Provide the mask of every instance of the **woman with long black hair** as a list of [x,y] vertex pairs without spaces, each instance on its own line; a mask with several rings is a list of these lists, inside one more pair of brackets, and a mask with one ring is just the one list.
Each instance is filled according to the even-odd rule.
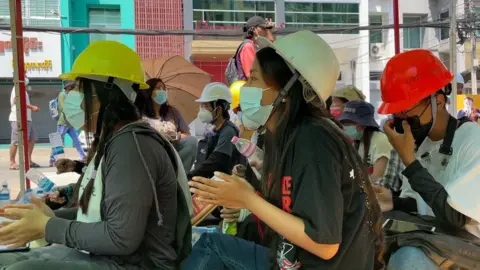
[[358,151],[364,162],[368,166],[369,173],[373,182],[380,180],[384,177],[393,148],[385,134],[380,129],[378,124],[374,118],[375,109],[373,105],[365,101],[356,100],[345,103],[343,112],[338,119],[343,124],[346,135],[353,141],[355,147]]
[[177,171],[181,169],[180,162],[172,146],[147,124],[140,121],[140,116],[133,103],[139,90],[149,88],[144,82],[144,73],[139,56],[125,45],[112,41],[98,41],[91,44],[77,58],[70,73],[62,74],[61,79],[76,80],[76,87],[66,97],[64,111],[67,120],[73,127],[95,135],[88,158],[88,165],[76,184],[74,207],[60,210],[54,212],[39,200],[32,200],[33,204],[25,205],[10,205],[0,210],[0,215],[14,220],[0,226],[0,245],[7,245],[11,248],[21,247],[34,240],[45,238],[48,243],[61,244],[19,253],[0,253],[0,266],[8,269],[177,269],[191,248],[191,229],[189,212],[185,197],[177,177]]
[[170,137],[171,141],[181,158],[186,173],[188,173],[192,168],[197,150],[197,138],[190,136],[190,132],[188,124],[187,124],[179,111],[168,103],[168,90],[160,78],[150,78],[146,83],[150,86],[147,90],[137,96],[135,104],[139,110],[142,117],[144,119],[155,129],[159,131],[163,131],[164,135]]
[[265,159],[263,163],[262,196],[258,196],[244,179],[216,172],[216,180],[195,177],[190,181],[191,191],[207,202],[230,208],[245,208],[249,210],[268,226],[265,236],[265,247],[228,235],[210,233],[204,234],[195,245],[184,269],[267,269],[271,268],[292,269],[373,269],[375,264],[382,265],[383,236],[381,227],[382,221],[380,209],[368,177],[368,173],[361,159],[344,134],[339,123],[326,111],[324,102],[333,91],[339,72],[339,64],[330,46],[316,34],[309,31],[300,31],[271,43],[262,39],[263,48],[258,51],[251,70],[251,77],[240,93],[243,123],[250,129],[267,129]]

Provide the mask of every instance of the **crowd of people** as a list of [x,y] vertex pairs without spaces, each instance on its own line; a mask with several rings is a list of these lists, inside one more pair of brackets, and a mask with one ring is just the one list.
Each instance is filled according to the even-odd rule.
[[[464,267],[468,262],[457,260],[469,251],[448,256],[436,247],[431,232],[420,234],[415,230],[392,233],[385,226],[387,220],[403,220],[415,224],[427,221],[419,217],[429,217],[431,228],[452,232],[450,242],[454,246],[457,233],[468,235],[474,244],[480,236],[480,199],[471,191],[480,188],[480,128],[471,118],[479,115],[470,102],[459,119],[451,116],[446,109],[454,75],[428,50],[413,50],[391,57],[381,78],[382,103],[376,112],[387,117],[379,124],[375,119],[375,107],[366,100],[360,89],[350,86],[334,91],[341,67],[332,49],[319,35],[309,31],[299,31],[272,42],[271,27],[255,16],[245,25],[246,39],[236,56],[245,81],[240,87],[237,105],[227,84],[216,82],[207,84],[198,100],[198,119],[206,125],[204,138],[200,140],[190,135],[189,129],[178,110],[170,105],[165,84],[158,77],[146,81],[139,56],[127,46],[114,41],[96,41],[77,57],[71,72],[59,76],[69,82],[61,101],[61,119],[58,130],[65,135],[65,124],[93,135],[86,158],[78,161],[63,159],[54,162],[59,172],[76,172],[80,175],[77,183],[59,189],[46,200],[32,198],[28,205],[12,204],[0,209],[0,215],[12,220],[0,224],[0,244],[15,248],[43,238],[51,245],[22,252],[0,253],[0,265],[4,269],[181,269],[444,269],[445,264]],[[204,232],[192,248],[192,195],[202,202],[216,206],[208,225],[217,225],[223,218],[240,223],[237,235]],[[263,161],[249,164],[231,142],[234,136],[249,139],[266,154]],[[238,164],[248,167],[245,177],[238,177]],[[252,167],[261,174],[252,173]]]

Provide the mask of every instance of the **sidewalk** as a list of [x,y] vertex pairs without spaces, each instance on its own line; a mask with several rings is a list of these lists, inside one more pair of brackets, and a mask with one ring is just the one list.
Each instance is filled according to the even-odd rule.
[[[64,185],[76,182],[78,179],[79,175],[74,173],[70,173],[59,175],[56,174],[56,168],[50,168],[48,163],[50,152],[50,148],[40,148],[34,149],[33,156],[33,161],[42,166],[39,170],[49,177],[58,186]],[[0,183],[7,182],[10,189],[12,198],[16,198],[20,190],[19,170],[13,171],[9,170],[9,149],[0,149]],[[65,148],[66,156],[74,160],[79,158],[78,154],[74,148]],[[32,188],[36,185],[32,183]],[[18,153],[17,155],[17,164],[18,162]]]

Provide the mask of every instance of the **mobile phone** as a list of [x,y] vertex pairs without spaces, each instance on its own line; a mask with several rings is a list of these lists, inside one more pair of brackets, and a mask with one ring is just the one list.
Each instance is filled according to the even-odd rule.
[[8,248],[8,246],[6,246],[0,245],[0,253],[11,252],[28,251],[30,249],[29,244],[30,246],[29,242],[26,246],[14,248]]
[[394,232],[401,233],[413,231],[418,231],[418,230],[435,232],[436,228],[436,227],[425,225],[419,224],[403,221],[391,219],[387,219],[383,224],[382,228],[386,230],[392,231]]

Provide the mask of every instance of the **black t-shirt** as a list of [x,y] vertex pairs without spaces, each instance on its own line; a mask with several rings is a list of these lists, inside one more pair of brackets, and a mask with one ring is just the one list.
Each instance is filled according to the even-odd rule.
[[305,233],[315,242],[321,244],[340,244],[339,250],[335,257],[329,260],[324,260],[294,245],[287,240],[280,237],[277,252],[277,260],[290,267],[284,269],[295,269],[294,264],[304,269],[373,269],[375,258],[375,236],[368,223],[367,215],[368,207],[366,195],[358,184],[353,180],[357,177],[352,169],[354,163],[349,161],[343,155],[339,145],[332,136],[338,136],[338,134],[330,134],[322,127],[311,122],[307,122],[300,126],[292,148],[289,153],[282,182],[282,206],[283,210],[301,218],[305,224]]

